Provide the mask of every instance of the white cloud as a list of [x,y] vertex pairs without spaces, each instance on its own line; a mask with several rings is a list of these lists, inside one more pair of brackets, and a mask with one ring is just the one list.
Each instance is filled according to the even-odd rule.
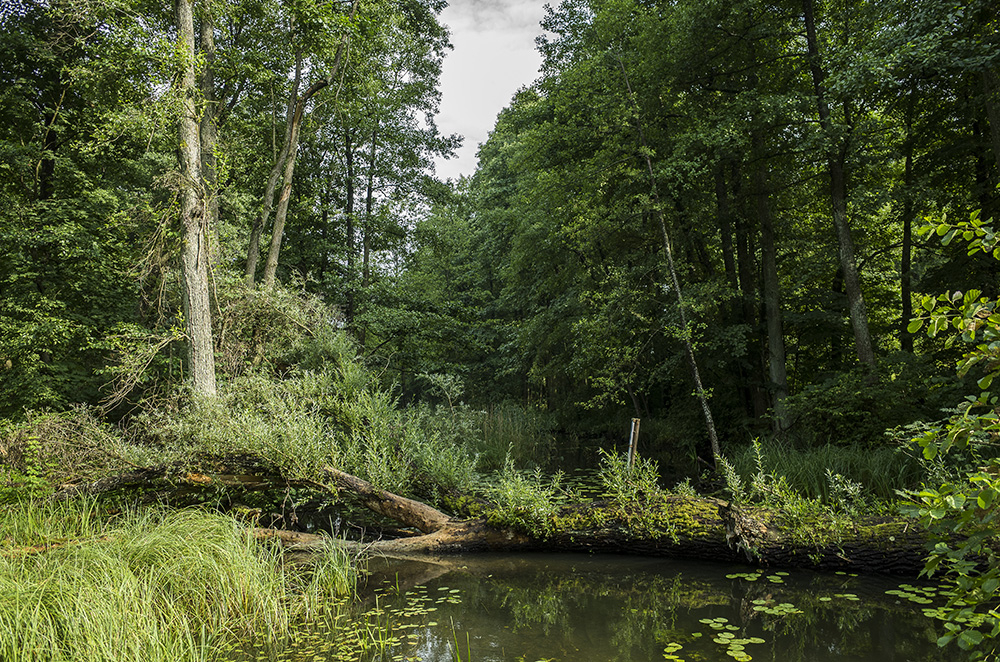
[[539,54],[535,51],[534,40],[542,31],[538,24],[544,15],[545,0],[503,0],[496,2],[481,0],[454,0],[440,17],[451,29],[454,48],[445,59],[441,80],[442,102],[437,124],[443,134],[459,133],[465,137],[463,146],[458,152],[458,157],[449,161],[437,160],[436,167],[441,178],[454,178],[461,174],[471,175],[475,168],[477,148],[493,127],[497,114],[507,105],[516,91],[536,78],[541,61]]

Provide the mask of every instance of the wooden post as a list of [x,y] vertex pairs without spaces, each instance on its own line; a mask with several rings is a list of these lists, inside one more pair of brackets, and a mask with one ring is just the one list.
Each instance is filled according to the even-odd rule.
[[639,418],[632,418],[631,427],[628,454],[628,465],[630,469],[633,466],[636,453],[636,448],[638,439],[640,420]]

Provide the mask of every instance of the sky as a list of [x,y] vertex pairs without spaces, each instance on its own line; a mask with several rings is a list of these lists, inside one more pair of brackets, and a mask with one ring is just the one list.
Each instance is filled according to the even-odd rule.
[[494,126],[497,114],[508,105],[515,92],[537,78],[541,59],[535,48],[534,40],[542,31],[538,24],[544,15],[545,0],[449,0],[449,6],[441,13],[441,21],[451,28],[451,39],[454,49],[445,57],[441,79],[442,98],[437,124],[443,135],[459,134],[465,137],[456,157],[449,160],[437,159],[435,165],[438,176],[444,179],[473,174],[477,165],[476,152]]

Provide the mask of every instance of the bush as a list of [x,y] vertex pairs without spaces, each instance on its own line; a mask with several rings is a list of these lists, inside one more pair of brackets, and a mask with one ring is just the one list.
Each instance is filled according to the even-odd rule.
[[793,426],[786,434],[798,447],[814,447],[830,445],[873,448],[883,444],[885,430],[917,421],[940,419],[940,409],[954,405],[959,386],[956,381],[936,378],[938,367],[928,358],[900,353],[880,360],[877,371],[878,379],[873,382],[868,371],[862,367],[838,374],[821,383],[809,385],[787,399],[786,403]]

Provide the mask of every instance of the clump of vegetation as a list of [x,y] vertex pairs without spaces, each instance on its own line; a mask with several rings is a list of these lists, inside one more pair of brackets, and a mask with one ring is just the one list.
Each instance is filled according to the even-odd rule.
[[634,459],[634,463],[630,466],[625,455],[605,451],[602,448],[599,452],[601,458],[600,462],[599,477],[606,496],[616,502],[625,504],[654,502],[665,495],[659,484],[659,472],[655,460],[639,456]]
[[816,548],[839,543],[845,533],[852,530],[859,518],[875,516],[885,511],[886,504],[870,498],[870,492],[860,483],[835,472],[828,467],[825,471],[825,496],[811,496],[793,487],[787,476],[771,469],[772,464],[763,444],[755,439],[751,446],[754,469],[749,477],[744,477],[727,458],[719,458],[720,469],[732,502],[737,505],[752,504],[772,511],[782,523],[792,539]]
[[[912,501],[905,509],[938,537],[923,571],[928,577],[942,572],[950,588],[948,604],[938,613],[947,631],[937,640],[941,647],[956,641],[960,648],[974,650],[985,659],[996,659],[1000,634],[1000,612],[995,608],[1000,591],[1000,553],[996,544],[1000,536],[997,517],[1000,500],[1000,459],[996,458],[995,439],[1000,430],[999,401],[994,385],[1000,371],[997,355],[1000,338],[1000,300],[986,298],[979,290],[949,293],[921,300],[922,313],[909,324],[911,334],[926,326],[929,337],[946,334],[948,346],[960,341],[968,348],[957,364],[959,377],[977,375],[978,394],[968,396],[948,419],[936,425],[928,425],[915,440],[926,460],[940,464],[940,459],[953,454],[974,462],[953,468],[950,479],[909,492]],[[951,223],[944,219],[921,230],[926,234],[933,231],[947,245],[958,237],[966,242],[970,256],[981,251],[1000,260],[1000,236],[975,213],[966,221]]]
[[512,459],[508,459],[505,463],[503,469],[494,476],[492,482],[485,487],[485,493],[497,506],[487,511],[487,521],[497,526],[508,526],[542,538],[553,531],[555,518],[559,511],[562,475],[558,472],[546,481],[537,467],[532,473],[516,469]]
[[[331,548],[307,568],[290,567],[280,548],[253,540],[243,525],[227,517],[196,510],[170,512],[152,509],[104,520],[91,501],[78,504],[28,508],[26,504],[5,514],[3,548],[0,558],[0,658],[10,661],[115,660],[185,661],[209,659],[235,637],[261,633],[277,642],[295,620],[310,615],[353,588],[354,560]],[[47,550],[35,554],[42,537]]]

